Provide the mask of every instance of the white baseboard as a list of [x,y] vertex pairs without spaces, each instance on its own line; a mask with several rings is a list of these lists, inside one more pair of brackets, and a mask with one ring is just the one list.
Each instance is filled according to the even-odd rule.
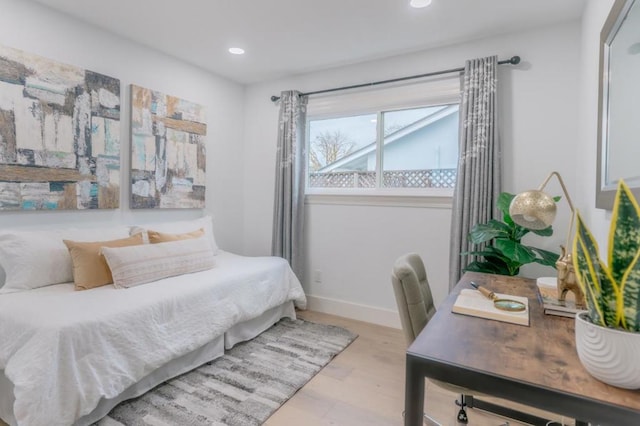
[[307,308],[311,310],[376,324],[393,328],[402,329],[398,312],[392,310],[364,305],[333,299],[317,296],[307,295]]

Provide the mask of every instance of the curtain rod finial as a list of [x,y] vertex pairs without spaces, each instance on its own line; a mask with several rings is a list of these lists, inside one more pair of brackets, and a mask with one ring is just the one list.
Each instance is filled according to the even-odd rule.
[[510,59],[510,63],[513,65],[519,64],[521,60],[522,59],[518,56],[514,56]]
[[270,100],[273,102],[275,102],[279,100],[281,98],[279,97],[274,95],[272,96],[271,96]]

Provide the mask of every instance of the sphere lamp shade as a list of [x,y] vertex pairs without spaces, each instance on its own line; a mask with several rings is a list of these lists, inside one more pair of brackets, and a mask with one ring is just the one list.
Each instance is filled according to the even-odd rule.
[[518,194],[513,199],[509,208],[509,212],[514,222],[519,225],[532,230],[541,230],[550,226],[555,219],[557,210],[556,203],[553,198],[541,190],[530,190]]
[[543,190],[552,177],[556,177],[563,191],[566,200],[571,211],[571,217],[567,235],[566,248],[570,247],[570,239],[574,221],[575,209],[566,187],[562,178],[558,172],[552,171],[546,178],[538,189],[526,191],[518,194],[514,197],[509,207],[509,213],[515,223],[528,229],[535,230],[541,230],[546,228],[552,224],[556,215],[556,203],[554,199]]

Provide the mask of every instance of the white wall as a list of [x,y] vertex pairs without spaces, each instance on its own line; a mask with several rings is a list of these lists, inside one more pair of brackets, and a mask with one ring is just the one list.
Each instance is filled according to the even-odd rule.
[[[537,187],[551,170],[558,170],[564,177],[571,192],[578,187],[575,150],[580,145],[579,132],[580,22],[575,22],[528,32],[508,35],[356,65],[306,74],[293,78],[249,86],[246,91],[245,120],[245,218],[245,250],[252,254],[266,254],[270,252],[275,148],[278,108],[268,97],[288,89],[308,91],[416,74],[462,66],[466,59],[496,54],[502,59],[520,54],[524,63],[516,67],[501,66],[499,76],[504,168],[504,190],[514,192]],[[307,204],[306,242],[307,270],[303,283],[313,305],[332,312],[385,324],[398,325],[395,303],[389,280],[392,263],[403,252],[416,251],[425,259],[436,301],[440,302],[448,292],[450,208]],[[569,215],[566,205],[562,205],[555,227],[561,231],[547,240],[530,240],[531,244],[556,250],[566,236]],[[531,268],[524,271],[531,275],[554,275],[551,269],[537,270]],[[322,284],[313,283],[311,274],[316,269],[322,271]],[[548,187],[551,192],[560,194],[560,187],[554,182]]]
[[129,209],[129,163],[130,141],[129,85],[133,83],[205,105],[207,110],[207,183],[205,212],[215,215],[214,229],[218,243],[226,250],[242,252],[242,218],[243,200],[242,145],[243,87],[178,60],[93,27],[32,2],[0,0],[0,43],[51,59],[105,74],[121,79],[121,209],[105,211],[5,212],[0,213],[0,227],[67,224],[122,223],[126,224],[200,217],[204,210],[143,210],[133,211]]
[[576,175],[579,180],[585,183],[578,188],[579,197],[583,202],[577,206],[598,242],[603,256],[606,249],[610,222],[610,211],[595,208],[595,200],[597,149],[598,91],[599,77],[598,73],[600,34],[603,25],[613,4],[613,0],[589,0],[582,17],[581,52],[580,122],[579,135],[580,143],[576,151],[577,159]]

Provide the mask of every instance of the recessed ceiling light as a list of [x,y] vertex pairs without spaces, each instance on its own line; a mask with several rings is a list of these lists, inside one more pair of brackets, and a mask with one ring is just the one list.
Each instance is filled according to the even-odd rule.
[[228,51],[232,54],[237,55],[241,55],[245,53],[245,50],[241,48],[235,47],[233,47],[228,49]]
[[416,8],[423,8],[429,6],[432,2],[432,0],[410,0],[410,6]]

